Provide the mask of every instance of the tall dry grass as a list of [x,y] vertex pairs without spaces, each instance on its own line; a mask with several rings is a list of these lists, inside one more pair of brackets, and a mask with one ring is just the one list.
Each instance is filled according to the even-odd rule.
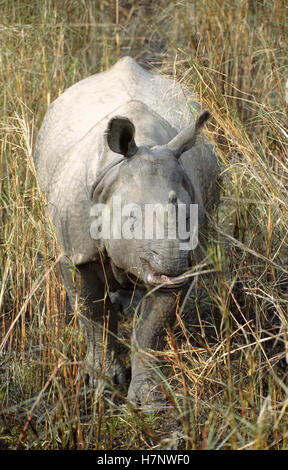
[[[33,449],[170,449],[288,449],[287,323],[288,281],[287,226],[287,111],[284,94],[287,75],[287,7],[284,1],[267,2],[207,0],[158,2],[86,0],[46,1],[3,0],[1,4],[0,35],[1,170],[0,297],[1,312],[0,363],[0,435],[2,447]],[[195,293],[186,306],[186,312],[177,311],[177,328],[168,335],[169,349],[163,353],[172,369],[167,379],[168,398],[172,410],[161,416],[142,416],[141,412],[133,409],[117,391],[108,395],[97,396],[76,379],[85,351],[85,342],[77,322],[77,308],[72,316],[66,314],[65,295],[57,268],[57,249],[52,227],[45,226],[44,215],[45,203],[39,190],[31,161],[35,139],[48,105],[68,87],[82,78],[108,68],[120,57],[129,53],[141,63],[152,65],[175,77],[197,94],[202,107],[210,109],[213,117],[207,131],[215,145],[223,168],[221,202],[214,224],[203,269],[212,273],[209,277],[199,276]],[[121,334],[124,352],[129,355],[130,322],[124,319]],[[56,253],[48,252],[48,241],[53,238]]]

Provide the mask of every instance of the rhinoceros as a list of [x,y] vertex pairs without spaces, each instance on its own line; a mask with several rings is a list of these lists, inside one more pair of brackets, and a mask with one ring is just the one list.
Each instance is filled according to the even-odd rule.
[[[127,399],[147,409],[161,403],[159,364],[153,351],[163,351],[167,330],[176,321],[175,308],[180,305],[189,285],[189,269],[204,256],[206,217],[218,200],[217,178],[219,173],[217,158],[207,137],[196,138],[209,116],[208,110],[199,115],[199,106],[188,91],[178,83],[158,73],[146,70],[129,57],[124,57],[108,70],[84,79],[69,88],[49,106],[37,139],[34,160],[40,184],[47,199],[48,211],[55,227],[56,235],[63,254],[60,264],[60,272],[71,305],[80,297],[81,311],[79,315],[87,337],[87,351],[84,364],[91,385],[96,386],[105,378],[121,386],[126,382],[125,369],[119,357],[117,335],[117,319],[119,311],[119,292],[137,291],[141,300],[135,314],[131,353],[131,377]],[[134,206],[142,211],[147,205],[159,204],[175,215],[180,207],[198,207],[198,244],[189,250],[176,230],[167,237],[167,220],[173,220],[173,227],[180,226],[177,217],[157,219],[163,229],[161,238],[154,232],[148,237],[132,235],[140,213],[133,210]],[[102,225],[115,216],[126,207],[122,222],[130,224],[130,237],[118,232],[118,236],[101,236]],[[187,209],[182,225],[189,225],[190,213]],[[76,267],[77,276],[73,275],[71,265]],[[95,233],[95,222],[101,220]],[[100,216],[97,210],[103,208]]]

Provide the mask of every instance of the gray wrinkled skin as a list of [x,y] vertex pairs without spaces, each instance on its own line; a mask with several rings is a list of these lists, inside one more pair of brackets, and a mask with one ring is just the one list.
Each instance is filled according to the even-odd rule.
[[[137,279],[137,295],[142,297],[135,318],[131,352],[132,376],[127,397],[149,410],[161,403],[161,394],[156,390],[160,380],[157,372],[159,364],[150,350],[160,351],[164,348],[167,329],[174,324],[176,304],[183,299],[188,285],[178,284],[177,278],[184,273],[203,256],[205,233],[205,211],[209,212],[218,199],[216,180],[219,170],[217,160],[210,145],[201,138],[195,139],[208,116],[203,115],[195,124],[199,106],[191,100],[187,104],[187,91],[183,92],[179,84],[144,70],[132,58],[124,57],[109,70],[84,79],[67,90],[50,106],[43,122],[37,141],[34,158],[40,184],[47,197],[48,207],[60,246],[66,255],[60,263],[61,274],[71,305],[79,292],[82,302],[81,320],[87,335],[87,354],[85,360],[85,368],[92,384],[96,385],[103,375],[118,384],[125,384],[125,372],[117,351],[117,313],[122,292],[133,290]],[[138,204],[178,202],[198,204],[199,224],[199,245],[192,253],[179,249],[179,240],[93,240],[90,235],[91,218],[90,209],[96,201],[110,205],[112,196],[120,196],[124,205],[134,202]],[[71,262],[77,267],[80,278],[72,277]],[[148,295],[148,290],[164,282],[163,287]]]

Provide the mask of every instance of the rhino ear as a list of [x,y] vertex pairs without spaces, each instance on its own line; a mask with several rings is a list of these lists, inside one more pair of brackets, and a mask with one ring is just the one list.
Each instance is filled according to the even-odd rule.
[[171,140],[168,144],[168,148],[173,152],[175,157],[179,159],[180,155],[194,146],[198,135],[206,121],[209,119],[210,115],[209,111],[205,110],[200,115],[194,124],[190,126],[183,130]]
[[137,151],[137,147],[134,138],[135,133],[135,129],[134,125],[128,118],[124,117],[114,117],[109,121],[108,126],[106,131],[107,141],[110,149],[114,152],[124,155],[124,157],[129,158],[133,156]]

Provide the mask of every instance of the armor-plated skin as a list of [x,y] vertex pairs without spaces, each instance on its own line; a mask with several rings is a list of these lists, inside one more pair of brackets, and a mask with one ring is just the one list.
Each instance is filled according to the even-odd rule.
[[[34,157],[35,165],[41,186],[47,198],[49,212],[55,227],[58,242],[66,256],[60,264],[60,270],[71,304],[75,301],[77,287],[81,286],[82,311],[81,318],[87,332],[87,351],[85,366],[91,382],[95,384],[103,374],[121,384],[125,383],[125,373],[117,352],[117,304],[112,301],[119,289],[133,289],[136,281],[143,298],[138,310],[132,341],[132,377],[127,396],[148,409],[159,401],[155,388],[159,379],[152,371],[155,364],[149,355],[145,361],[145,353],[150,349],[160,350],[164,347],[166,327],[174,323],[176,304],[183,296],[187,287],[179,278],[192,265],[189,251],[179,249],[180,240],[115,240],[93,239],[91,235],[91,206],[100,202],[110,207],[113,196],[121,197],[122,204],[136,203],[142,206],[155,203],[198,204],[199,243],[191,259],[199,261],[203,251],[205,234],[205,211],[209,212],[218,199],[217,177],[219,170],[217,159],[209,143],[195,138],[209,115],[204,113],[194,124],[200,108],[180,85],[162,76],[144,70],[131,57],[124,57],[109,70],[84,79],[67,90],[49,107],[38,137]],[[105,361],[103,361],[103,317],[109,329]],[[79,283],[73,281],[70,266],[72,262],[76,266],[81,278]],[[147,290],[164,283],[162,288],[147,296]]]

